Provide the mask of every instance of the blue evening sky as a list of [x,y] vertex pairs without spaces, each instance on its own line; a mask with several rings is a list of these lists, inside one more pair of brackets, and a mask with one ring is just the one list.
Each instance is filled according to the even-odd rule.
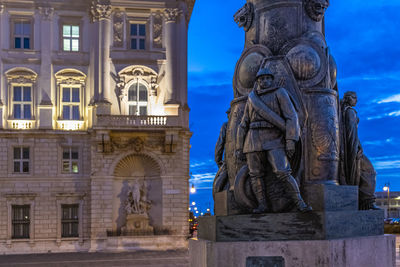
[[[365,153],[371,160],[377,171],[377,191],[381,191],[386,182],[390,182],[391,191],[400,191],[400,92],[399,88],[400,74],[400,18],[398,14],[400,7],[400,1],[396,0],[333,0],[326,13],[326,40],[338,66],[338,83],[340,95],[349,90],[357,91],[359,102],[357,108],[360,119],[359,134]],[[233,20],[233,14],[247,2],[243,0],[216,1],[208,0],[197,0],[189,27],[189,84],[190,128],[193,133],[190,166],[192,177],[190,181],[199,190],[190,197],[203,211],[209,206],[213,209],[211,190],[217,167],[214,161],[214,149],[222,123],[227,120],[225,113],[233,96],[232,81],[235,65],[241,54],[244,44],[244,32]]]

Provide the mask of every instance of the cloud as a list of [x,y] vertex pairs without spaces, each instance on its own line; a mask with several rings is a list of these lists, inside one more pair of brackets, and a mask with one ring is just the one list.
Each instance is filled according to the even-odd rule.
[[216,173],[217,172],[209,172],[205,173],[202,173],[192,174],[190,181],[190,183],[197,184],[195,185],[204,184],[212,184],[214,180]]
[[[397,95],[393,95],[383,99],[377,102],[379,104],[385,103],[396,102],[400,103],[400,94],[395,94]],[[399,110],[398,112],[400,112]]]
[[381,119],[387,117],[400,117],[400,110],[396,110],[398,111],[392,111],[392,112],[379,115],[368,117],[367,116],[367,120]]
[[376,161],[374,165],[377,170],[397,169],[399,169],[400,172],[400,158],[399,160],[395,160],[381,161]]
[[201,167],[210,166],[215,164],[213,160],[209,159],[211,160],[201,161],[196,161],[190,164],[190,168],[197,168]]

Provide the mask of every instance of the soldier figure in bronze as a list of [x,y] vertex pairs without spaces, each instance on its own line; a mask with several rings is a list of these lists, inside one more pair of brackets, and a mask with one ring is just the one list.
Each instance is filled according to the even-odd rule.
[[[225,159],[225,153],[226,135],[228,122],[224,122],[221,128],[218,140],[217,141],[215,149],[215,161],[218,167],[219,168],[214,180],[213,191],[213,198],[215,195],[215,193],[220,192],[227,189],[229,186],[228,174],[227,171]],[[230,112],[230,108],[226,111],[228,118],[229,119]]]
[[254,194],[259,205],[252,211],[255,213],[263,213],[267,211],[267,200],[265,184],[264,180],[267,175],[269,169],[271,169],[273,174],[273,179],[277,179],[282,185],[289,199],[293,200],[296,210],[303,212],[312,210],[303,200],[300,194],[299,186],[292,175],[288,157],[292,157],[295,151],[295,143],[299,140],[300,130],[297,113],[287,92],[283,87],[272,87],[274,76],[268,68],[261,68],[256,76],[256,85],[253,91],[249,95],[246,103],[244,113],[237,134],[236,144],[237,150],[236,154],[238,158],[243,157],[244,152],[248,166],[251,185]]
[[344,94],[344,97],[341,104],[342,120],[342,166],[341,185],[353,185],[359,187],[359,209],[363,210],[374,209],[379,209],[375,204],[375,194],[374,196],[376,181],[376,173],[369,159],[363,154],[363,150],[358,135],[358,127],[359,119],[356,111],[354,108],[357,103],[357,96],[355,92],[349,91]]

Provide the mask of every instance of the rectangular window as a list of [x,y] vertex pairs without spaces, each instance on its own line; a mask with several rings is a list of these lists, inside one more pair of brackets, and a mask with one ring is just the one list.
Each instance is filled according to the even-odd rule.
[[31,119],[32,117],[31,110],[32,104],[31,87],[29,86],[14,86],[13,89],[13,117],[16,119]]
[[62,88],[62,119],[65,120],[80,120],[80,89],[78,88],[69,88],[66,87]]
[[32,30],[31,25],[32,25],[30,20],[28,19],[15,19],[13,23],[14,30],[13,32],[14,48],[17,49],[31,49],[31,34]]
[[79,218],[78,214],[79,206],[78,204],[74,204],[70,205],[63,205],[61,206],[62,212],[61,225],[62,223],[62,237],[79,237],[78,224],[79,226]]
[[146,25],[144,24],[130,24],[130,48],[134,50],[145,50],[146,30]]
[[69,147],[67,148],[63,148],[62,161],[62,171],[65,173],[79,173],[79,153],[77,148],[73,148]]
[[75,52],[79,51],[80,41],[80,26],[78,25],[63,25],[62,30],[62,38],[63,42],[62,43],[63,47],[63,51],[71,51]]
[[14,173],[29,173],[30,151],[29,147],[14,147],[13,150],[13,159]]
[[29,234],[30,226],[30,206],[28,205],[13,205],[12,208],[12,238],[15,239],[21,239],[30,238],[30,232]]

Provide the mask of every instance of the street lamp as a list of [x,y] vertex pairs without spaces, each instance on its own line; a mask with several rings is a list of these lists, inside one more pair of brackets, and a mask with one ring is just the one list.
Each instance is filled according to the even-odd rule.
[[387,191],[387,200],[388,202],[387,201],[388,205],[387,218],[391,217],[390,216],[389,211],[390,213],[390,183],[385,183],[385,186],[383,188],[384,191]]
[[195,186],[194,188],[194,184],[193,183],[190,189],[190,192],[193,193],[197,192],[196,191]]

